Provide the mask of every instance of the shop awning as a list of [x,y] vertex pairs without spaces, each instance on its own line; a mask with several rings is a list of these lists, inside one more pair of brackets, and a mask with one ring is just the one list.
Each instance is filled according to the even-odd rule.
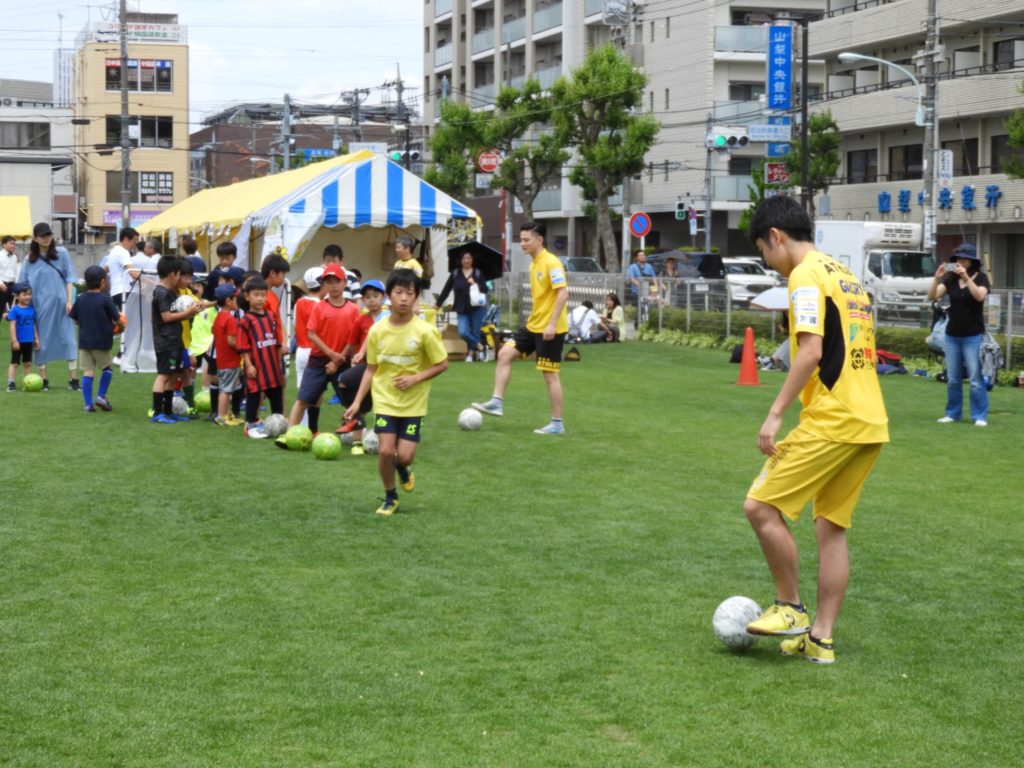
[[9,196],[0,196],[0,236],[9,235],[19,239],[27,239],[32,236],[33,226],[30,207],[30,196]]

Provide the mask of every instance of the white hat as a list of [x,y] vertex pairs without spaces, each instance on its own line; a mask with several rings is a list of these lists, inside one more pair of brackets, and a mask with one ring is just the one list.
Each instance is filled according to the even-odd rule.
[[306,270],[303,277],[304,282],[307,288],[319,288],[321,285],[321,277],[323,273],[323,267],[313,267]]

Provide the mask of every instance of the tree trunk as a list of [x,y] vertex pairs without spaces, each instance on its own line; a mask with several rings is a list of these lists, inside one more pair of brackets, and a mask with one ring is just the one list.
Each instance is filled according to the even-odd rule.
[[597,234],[604,250],[606,262],[605,267],[608,273],[616,273],[620,271],[619,254],[611,221],[607,190],[598,191],[596,204],[597,208]]

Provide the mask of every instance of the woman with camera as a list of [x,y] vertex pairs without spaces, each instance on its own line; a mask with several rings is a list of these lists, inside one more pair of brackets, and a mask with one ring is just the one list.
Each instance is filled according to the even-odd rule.
[[944,348],[948,380],[945,414],[938,423],[950,423],[961,420],[963,413],[963,372],[966,367],[970,387],[969,401],[971,417],[977,427],[987,427],[988,409],[988,395],[981,371],[981,346],[985,335],[984,304],[990,289],[989,280],[981,270],[981,262],[974,245],[962,242],[954,251],[950,261],[939,266],[928,292],[927,300],[934,301],[948,295],[950,304],[947,314]]

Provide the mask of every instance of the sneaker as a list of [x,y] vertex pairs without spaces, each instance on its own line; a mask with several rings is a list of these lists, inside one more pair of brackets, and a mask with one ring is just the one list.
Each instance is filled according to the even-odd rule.
[[534,430],[534,434],[549,435],[560,435],[565,434],[565,429],[563,425],[557,425],[553,423],[549,423],[543,427]]
[[189,419],[198,419],[199,415],[199,411],[194,407],[190,407],[188,410],[188,415]]
[[329,405],[340,405],[341,401],[338,395],[336,394],[326,403]]
[[466,363],[470,363],[474,362],[475,357],[474,353],[470,353],[466,355],[465,361]]
[[176,421],[181,422],[186,422],[190,421],[190,417],[187,415],[183,415],[175,414],[171,417]]
[[776,601],[757,619],[747,625],[746,630],[749,634],[775,636],[804,634],[810,632],[810,620],[806,611],[799,611],[791,606]]
[[358,429],[364,428],[365,424],[362,418],[348,420],[336,430],[336,434],[346,434]]
[[956,420],[948,416],[943,416],[936,421],[940,424],[945,424],[954,423]]
[[415,489],[416,481],[415,474],[411,471],[408,470],[403,473],[399,473],[400,485],[405,492],[411,492]]
[[96,411],[96,410],[95,406],[84,406],[84,412],[91,413]]
[[76,378],[71,378],[68,383],[68,389],[74,391],[79,391],[79,380]]
[[7,390],[8,392],[12,392],[16,391],[16,387],[15,382],[12,381],[7,383]]
[[245,421],[242,419],[233,415],[228,415],[225,419],[227,426],[235,427],[236,426],[241,426],[245,424]]
[[284,450],[289,450],[285,436],[283,434],[279,436],[273,441],[275,446]]
[[47,392],[45,391],[49,391],[49,384],[48,379],[43,378],[43,384],[42,391]]
[[385,498],[381,506],[376,510],[376,514],[384,516],[391,516],[399,507],[399,503],[397,499]]
[[112,411],[112,406],[106,398],[102,397],[97,397],[95,401],[95,406],[102,410],[107,412]]
[[228,422],[228,418],[217,416],[219,415],[214,415],[213,422],[219,426],[223,426],[225,427],[232,426]]
[[979,427],[987,427],[988,423],[987,420],[981,419],[979,419],[974,422],[974,426]]
[[251,424],[247,423],[244,430],[245,437],[253,439],[264,439],[270,437],[265,433],[263,422],[255,422]]
[[176,419],[167,417],[166,415],[161,412],[155,415],[151,416],[149,420],[151,423],[166,424],[173,424],[178,423]]
[[484,403],[472,403],[471,406],[478,411],[486,415],[499,416],[497,417],[503,416],[503,402],[493,397]]
[[361,444],[354,444],[351,448],[350,454],[356,456],[361,456],[365,454],[365,450]]
[[819,641],[812,638],[809,633],[799,637],[783,640],[780,644],[780,650],[783,655],[792,656],[801,656],[812,662],[822,664],[830,664],[835,662],[835,653],[832,638],[824,638]]
[[212,423],[217,421],[218,417],[216,413],[212,412],[208,413],[204,420],[206,422]]

